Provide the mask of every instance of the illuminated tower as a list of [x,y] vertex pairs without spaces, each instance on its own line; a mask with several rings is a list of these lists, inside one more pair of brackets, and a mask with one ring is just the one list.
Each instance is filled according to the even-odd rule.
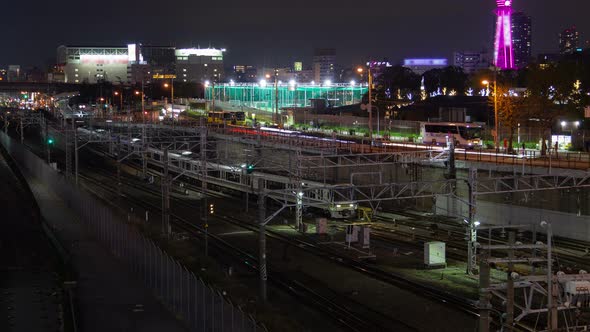
[[496,15],[497,13],[496,30],[494,52],[494,64],[501,69],[515,69],[514,58],[514,54],[512,42],[512,26],[511,21],[512,7],[512,1],[508,0],[496,0],[497,4]]

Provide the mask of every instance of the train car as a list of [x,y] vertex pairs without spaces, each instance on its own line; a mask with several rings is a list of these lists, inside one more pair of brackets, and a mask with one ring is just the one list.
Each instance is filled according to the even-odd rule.
[[207,122],[210,124],[223,124],[223,112],[215,111],[214,113],[213,111],[208,113]]
[[234,111],[236,112],[231,112],[233,113],[232,122],[233,125],[242,126],[246,126],[246,119],[245,112],[239,111]]

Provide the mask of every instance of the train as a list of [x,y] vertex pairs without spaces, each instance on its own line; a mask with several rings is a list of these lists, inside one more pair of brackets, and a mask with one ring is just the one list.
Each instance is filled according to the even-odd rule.
[[[342,200],[335,198],[334,192],[330,189],[330,185],[311,181],[305,181],[299,184],[294,182],[292,177],[281,175],[254,171],[249,173],[244,165],[225,165],[207,161],[208,177],[208,182],[214,185],[239,191],[258,192],[260,182],[272,198],[292,204],[296,203],[297,199],[295,194],[297,190],[304,192],[304,206],[321,210],[326,215],[334,219],[345,219],[356,218],[359,206],[356,202],[348,200]],[[202,168],[200,159],[192,159],[192,151],[170,151],[168,155],[169,163],[169,171],[177,173],[183,173],[190,177],[189,173],[198,174]],[[81,127],[77,130],[83,135],[87,135],[95,140],[109,134],[102,129],[91,130]],[[158,163],[162,161],[163,151],[149,146],[147,154],[156,166],[161,167]],[[130,150],[134,150],[140,139],[135,138],[129,141],[121,140],[121,143],[126,144]],[[282,134],[291,135],[297,132],[287,133],[281,130]]]
[[239,111],[212,111],[208,113],[207,120],[208,124],[227,124],[239,126],[246,126],[246,119],[245,112]]

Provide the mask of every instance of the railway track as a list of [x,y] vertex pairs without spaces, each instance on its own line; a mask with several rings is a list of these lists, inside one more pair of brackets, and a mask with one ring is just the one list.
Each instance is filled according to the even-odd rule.
[[[355,331],[379,331],[392,330],[391,324],[395,326],[394,330],[418,331],[414,328],[402,322],[373,311],[370,318],[365,318],[356,311],[350,309],[346,306],[337,303],[326,296],[307,286],[302,282],[294,279],[292,274],[283,272],[269,265],[269,282],[290,294],[300,301],[321,310],[335,321],[348,330]],[[214,234],[176,214],[171,214],[171,221],[177,229],[200,238],[209,237],[209,243],[226,255],[234,256],[234,262],[238,262],[243,266],[253,271],[258,271],[258,260],[254,255],[245,251]],[[153,211],[160,211],[160,207],[144,200],[139,200],[130,195],[124,196],[139,208],[147,208]],[[112,192],[112,188],[98,180],[87,176],[83,176],[85,181],[91,182],[93,186],[101,187],[108,192]],[[390,326],[384,325],[385,321],[389,322]],[[217,217],[216,220],[223,220],[224,218]],[[380,320],[374,320],[380,314]],[[365,313],[372,310],[365,310]]]
[[[466,299],[441,290],[408,280],[401,276],[383,270],[375,266],[359,260],[353,259],[338,252],[309,241],[305,241],[284,235],[280,233],[267,229],[266,234],[269,238],[277,240],[315,255],[323,258],[339,265],[347,267],[378,280],[385,282],[389,284],[409,290],[416,294],[441,303],[453,305],[458,310],[473,316],[478,316],[478,312],[473,302]],[[250,231],[254,233],[258,233],[258,226],[238,218],[227,216],[221,216],[215,215],[209,217]],[[190,209],[194,209],[194,207],[178,198],[176,203],[179,203]],[[201,189],[191,185],[187,186],[192,190],[200,191]],[[145,186],[139,190],[146,190]],[[160,194],[158,191],[153,194]]]

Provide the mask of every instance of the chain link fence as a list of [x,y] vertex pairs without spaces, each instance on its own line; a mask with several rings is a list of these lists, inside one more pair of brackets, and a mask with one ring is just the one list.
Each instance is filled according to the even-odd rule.
[[91,194],[80,189],[23,146],[3,133],[0,133],[0,140],[15,160],[33,176],[41,180],[74,211],[78,214],[88,230],[96,236],[120,261],[124,262],[164,305],[188,326],[191,331],[245,331],[266,331],[265,327],[260,325],[248,314],[244,312],[221,293],[209,285],[161,249],[151,240],[145,237],[133,226],[126,223],[115,214],[113,210]]

